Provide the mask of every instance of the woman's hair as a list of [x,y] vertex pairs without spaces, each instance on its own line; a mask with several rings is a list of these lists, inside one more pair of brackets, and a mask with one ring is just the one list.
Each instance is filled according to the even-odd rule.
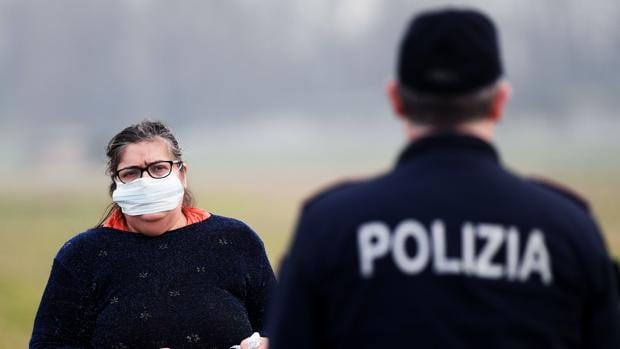
[[[106,148],[106,155],[108,158],[106,173],[111,179],[109,190],[110,197],[116,188],[116,183],[114,180],[114,174],[121,159],[123,151],[128,145],[146,141],[153,141],[159,138],[164,140],[168,145],[169,150],[174,159],[172,159],[182,161],[182,151],[176,138],[169,127],[160,121],[145,120],[124,129],[113,137],[109,142]],[[106,210],[101,220],[97,226],[101,226],[114,211],[121,208],[115,203],[111,203]],[[183,206],[189,207],[194,206],[194,198],[191,192],[186,187],[183,199]],[[180,171],[184,171],[185,167],[181,167]]]

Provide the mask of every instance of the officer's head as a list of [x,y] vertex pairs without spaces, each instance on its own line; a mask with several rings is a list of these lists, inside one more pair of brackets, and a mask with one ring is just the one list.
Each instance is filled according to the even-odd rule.
[[402,40],[398,57],[397,72],[397,81],[388,84],[388,94],[396,113],[412,124],[433,127],[451,127],[482,120],[496,122],[500,119],[510,91],[508,84],[503,79],[503,71],[500,53],[498,36],[493,22],[486,15],[473,10],[446,9],[423,13],[415,17],[410,24]]

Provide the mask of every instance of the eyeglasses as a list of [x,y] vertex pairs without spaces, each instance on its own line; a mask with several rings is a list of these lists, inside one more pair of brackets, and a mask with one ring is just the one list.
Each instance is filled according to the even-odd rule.
[[174,165],[178,165],[179,171],[183,166],[183,162],[179,160],[174,161],[159,161],[148,164],[146,167],[132,166],[118,170],[113,174],[113,178],[117,178],[121,182],[125,184],[129,183],[139,178],[142,178],[144,172],[146,171],[151,178],[158,179],[165,178],[171,174]]

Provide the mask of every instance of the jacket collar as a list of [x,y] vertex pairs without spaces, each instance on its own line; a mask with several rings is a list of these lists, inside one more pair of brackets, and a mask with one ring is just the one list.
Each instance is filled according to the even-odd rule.
[[433,150],[442,149],[448,149],[472,151],[490,159],[498,164],[500,159],[495,147],[487,142],[477,137],[455,132],[437,132],[412,142],[406,146],[398,158],[397,163],[397,167],[408,162],[422,154],[426,153]]

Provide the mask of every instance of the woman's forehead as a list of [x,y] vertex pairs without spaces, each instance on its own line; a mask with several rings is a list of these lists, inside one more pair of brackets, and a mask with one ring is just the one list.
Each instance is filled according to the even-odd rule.
[[173,160],[169,145],[167,141],[159,137],[152,140],[137,142],[139,143],[134,143],[124,146],[124,147],[121,153],[118,168],[121,168],[129,166],[141,166],[155,161],[166,160]]

